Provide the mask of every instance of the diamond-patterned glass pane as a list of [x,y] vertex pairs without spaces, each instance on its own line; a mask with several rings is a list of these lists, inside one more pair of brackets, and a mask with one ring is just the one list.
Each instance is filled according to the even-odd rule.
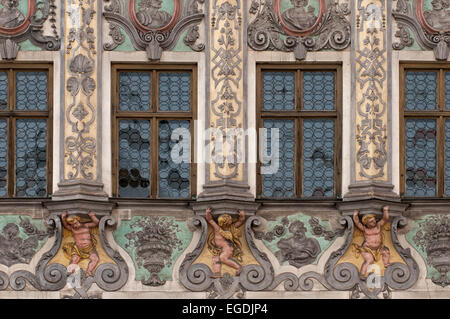
[[417,197],[424,196],[436,196],[436,121],[431,119],[408,119],[406,122],[406,196],[413,196]]
[[149,197],[150,171],[150,121],[146,120],[119,120],[119,197]]
[[307,197],[310,196],[334,196],[334,120],[330,119],[320,120],[303,120],[303,195]]
[[264,128],[266,129],[265,142],[267,151],[265,155],[272,156],[272,129],[278,129],[279,135],[279,152],[273,156],[278,163],[273,163],[270,161],[264,165],[274,168],[278,165],[278,168],[274,174],[263,174],[262,183],[263,190],[261,194],[265,197],[286,198],[294,197],[295,193],[295,124],[294,120],[286,120],[282,119],[278,120],[272,119],[266,119],[264,122]]
[[7,120],[3,119],[0,119],[0,197],[5,197],[7,194]]
[[7,72],[0,72],[0,110],[5,110],[7,109],[8,95],[7,97],[8,87],[8,79]]
[[37,110],[41,111],[47,109],[47,72],[34,71],[36,72],[16,72],[16,108],[19,110]]
[[406,110],[435,110],[437,105],[437,72],[407,72],[406,77]]
[[146,72],[119,72],[119,110],[126,111],[148,111],[150,108],[150,103],[151,97],[150,86],[151,78],[150,73]]
[[16,196],[21,197],[43,197],[46,195],[47,177],[47,167],[46,163],[47,157],[47,140],[46,136],[47,124],[45,119],[17,119],[16,124]]
[[445,123],[445,195],[450,196],[450,119],[447,119]]
[[446,109],[450,109],[450,72],[446,72],[445,75],[445,79],[446,97]]
[[[190,194],[190,122],[186,120],[163,120],[159,122],[159,138],[158,171],[159,177],[158,196],[164,198],[187,198]],[[174,136],[172,141],[172,134]]]
[[190,77],[190,73],[184,72],[178,73],[159,73],[159,111],[190,111],[190,98],[191,88]]
[[323,110],[335,110],[335,79],[334,72],[303,72],[303,109],[308,110],[322,111]]
[[263,81],[263,86],[264,110],[271,111],[283,111],[294,110],[295,106],[295,72],[264,72]]

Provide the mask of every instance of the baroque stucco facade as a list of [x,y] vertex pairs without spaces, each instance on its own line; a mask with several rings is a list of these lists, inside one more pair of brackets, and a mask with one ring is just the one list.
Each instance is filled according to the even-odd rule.
[[[52,107],[51,194],[46,198],[0,198],[1,253],[0,266],[0,298],[388,298],[450,298],[450,249],[449,220],[450,202],[447,198],[406,199],[401,196],[401,94],[400,81],[401,63],[413,62],[445,65],[449,61],[450,29],[438,18],[422,18],[432,2],[417,0],[326,0],[308,1],[315,10],[300,27],[283,21],[290,18],[280,0],[163,0],[163,9],[171,12],[156,16],[154,24],[137,12],[140,1],[114,0],[20,0],[23,18],[11,26],[0,28],[1,63],[48,63],[52,65]],[[340,174],[335,175],[341,189],[334,199],[263,199],[258,195],[257,134],[250,135],[241,142],[222,150],[226,163],[219,165],[196,161],[194,195],[190,200],[130,199],[117,197],[114,193],[112,108],[113,96],[112,66],[116,63],[165,64],[195,64],[196,120],[200,123],[195,129],[200,136],[206,127],[224,130],[257,128],[257,66],[265,63],[291,65],[334,63],[342,67],[340,149]],[[205,218],[205,209],[212,207],[214,218],[226,212],[237,218],[237,209],[245,210],[246,220],[241,229],[242,270],[239,274],[224,266],[223,276],[214,279],[208,242],[212,230]],[[362,260],[356,261],[353,250],[358,240],[353,214],[356,208],[362,215],[373,213],[379,221],[385,205],[391,210],[382,234],[391,255],[391,264],[373,279],[372,285],[358,275]],[[92,277],[81,271],[77,278],[66,272],[69,260],[63,251],[70,235],[60,219],[63,211],[87,221],[89,212],[94,212],[100,221],[90,235],[95,238],[99,260]],[[295,246],[295,234],[300,230],[309,238],[301,244],[308,248],[310,256],[301,262],[290,256],[283,247]],[[196,135],[191,149],[200,159],[207,145]],[[247,159],[237,164],[229,160],[241,151]],[[22,251],[11,253],[12,242]]]

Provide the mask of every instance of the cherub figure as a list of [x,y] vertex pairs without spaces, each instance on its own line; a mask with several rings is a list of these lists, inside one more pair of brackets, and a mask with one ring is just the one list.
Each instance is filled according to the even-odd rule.
[[242,266],[232,259],[234,257],[240,262],[242,262],[242,245],[239,238],[241,234],[238,228],[245,222],[245,215],[243,210],[239,210],[239,217],[237,221],[234,222],[229,214],[224,214],[218,217],[218,223],[215,222],[211,214],[211,208],[206,209],[206,219],[213,229],[213,231],[208,238],[208,248],[213,255],[212,261],[213,265],[213,274],[212,278],[217,278],[221,277],[221,271],[222,263],[227,265],[237,270],[235,275],[239,275],[242,270]]
[[354,246],[364,259],[364,262],[360,270],[360,275],[363,280],[368,276],[367,271],[370,265],[371,265],[378,261],[381,256],[384,266],[386,267],[390,266],[390,253],[388,247],[384,246],[383,242],[382,227],[385,223],[389,221],[389,206],[385,206],[383,209],[383,216],[381,220],[377,222],[374,214],[367,214],[362,219],[362,224],[359,220],[357,209],[354,212],[353,219],[356,226],[359,230],[361,230],[364,236],[364,243],[360,246],[354,244]]
[[[89,216],[93,222],[81,223],[79,216],[71,216],[67,217],[67,212],[63,212],[62,217],[61,215],[63,226],[71,232],[75,241],[76,242],[65,244],[63,248],[64,253],[70,258],[69,270],[71,265],[76,265],[83,259],[90,259],[86,272],[88,276],[93,276],[93,271],[97,265],[99,260],[98,254],[96,250],[96,241],[90,229],[99,225],[99,221],[96,217],[94,212],[89,212]],[[75,267],[72,267],[72,273],[75,272]]]
[[3,7],[0,11],[0,26],[7,28],[13,28],[19,26],[25,19],[25,18],[18,8],[17,9],[18,5],[19,4],[17,0],[1,0],[1,3]]

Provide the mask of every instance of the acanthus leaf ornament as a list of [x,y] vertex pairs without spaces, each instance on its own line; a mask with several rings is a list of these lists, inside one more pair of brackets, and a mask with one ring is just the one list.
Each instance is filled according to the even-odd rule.
[[185,37],[184,42],[195,51],[200,51],[204,49],[204,44],[194,44],[198,38],[195,32],[199,31],[193,26],[200,23],[204,19],[204,14],[202,10],[198,8],[198,3],[202,4],[203,0],[189,0],[184,3],[180,0],[174,0],[174,12],[171,14],[161,9],[155,10],[155,6],[150,5],[154,0],[141,1],[139,4],[140,9],[136,12],[136,0],[127,1],[126,9],[121,1],[117,0],[103,0],[110,5],[105,5],[103,15],[110,25],[110,34],[112,41],[103,45],[105,50],[113,50],[125,40],[122,30],[127,33],[135,49],[147,52],[149,60],[160,60],[163,51],[172,49],[176,44],[182,32],[189,27],[188,35]]
[[[255,19],[248,25],[248,43],[251,48],[257,51],[270,50],[277,50],[287,52],[294,52],[296,59],[299,60],[305,59],[308,51],[318,51],[324,49],[342,50],[348,47],[350,43],[351,35],[350,31],[351,27],[349,22],[345,17],[351,13],[346,3],[342,4],[335,0],[319,0],[319,15],[315,16],[312,7],[307,8],[303,14],[304,19],[296,23],[294,18],[289,17],[289,9],[281,13],[280,4],[281,0],[266,0],[268,1],[254,0],[249,11],[251,15],[256,15]],[[288,22],[290,18],[293,22]]]

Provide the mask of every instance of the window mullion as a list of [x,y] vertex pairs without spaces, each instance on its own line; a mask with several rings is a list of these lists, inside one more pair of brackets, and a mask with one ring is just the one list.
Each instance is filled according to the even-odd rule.
[[438,133],[437,154],[437,197],[443,197],[445,188],[444,184],[445,178],[445,167],[444,163],[445,159],[445,121],[442,115],[437,118],[438,123],[437,128],[438,126],[437,135]]
[[297,147],[296,154],[296,175],[295,180],[296,178],[297,184],[296,182],[297,188],[296,193],[297,197],[302,197],[303,191],[303,183],[302,185],[303,179],[303,161],[302,157],[303,151],[302,152],[303,142],[303,137],[302,133],[303,119],[301,118],[297,118],[296,121],[296,135],[298,138],[298,143],[295,143],[296,147]]
[[151,168],[150,172],[151,176],[151,198],[156,198],[158,189],[157,185],[158,181],[158,161],[157,163],[158,157],[158,119],[155,117],[151,117],[151,142],[150,151],[151,155],[150,158],[150,168]]

